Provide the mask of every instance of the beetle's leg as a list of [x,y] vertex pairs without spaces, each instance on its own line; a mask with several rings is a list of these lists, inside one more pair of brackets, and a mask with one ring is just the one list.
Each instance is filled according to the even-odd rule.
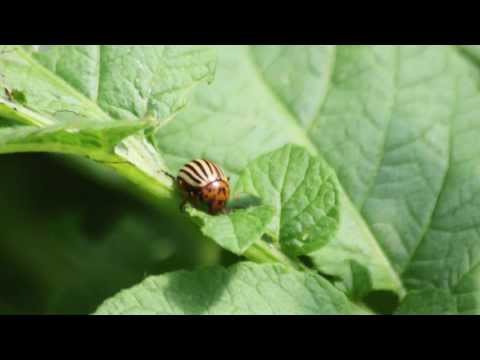
[[180,205],[180,209],[183,213],[185,211],[185,207],[186,205],[189,201],[192,202],[196,203],[197,201],[197,196],[195,192],[193,191],[188,191],[186,194],[184,193],[183,199]]
[[189,201],[189,199],[188,197],[189,195],[191,200],[191,194],[189,191],[186,195],[184,192],[183,197],[180,206],[180,210],[181,212],[185,212],[186,206]]

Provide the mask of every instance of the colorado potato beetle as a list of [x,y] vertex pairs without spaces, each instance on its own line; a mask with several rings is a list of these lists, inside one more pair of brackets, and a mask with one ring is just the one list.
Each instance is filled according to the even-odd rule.
[[229,178],[225,176],[223,170],[217,165],[211,161],[203,159],[197,159],[191,161],[183,166],[180,170],[175,180],[178,186],[184,195],[185,200],[182,204],[182,208],[186,201],[190,201],[194,203],[198,202],[207,206],[209,213],[216,214],[225,210],[225,207],[230,195],[230,189]]

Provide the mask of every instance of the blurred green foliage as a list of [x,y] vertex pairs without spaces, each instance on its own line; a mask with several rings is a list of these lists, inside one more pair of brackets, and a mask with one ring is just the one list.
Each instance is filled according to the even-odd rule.
[[[136,284],[147,275],[161,273],[182,268],[194,268],[217,263],[231,263],[235,257],[222,251],[210,241],[200,241],[188,222],[180,224],[163,220],[158,210],[118,187],[119,182],[114,173],[102,173],[102,177],[89,177],[82,168],[66,164],[72,162],[61,157],[41,154],[0,155],[0,166],[3,175],[0,179],[0,283],[0,313],[6,314],[79,313],[92,313],[103,300],[122,289]],[[97,165],[91,162],[89,171],[97,171]]]

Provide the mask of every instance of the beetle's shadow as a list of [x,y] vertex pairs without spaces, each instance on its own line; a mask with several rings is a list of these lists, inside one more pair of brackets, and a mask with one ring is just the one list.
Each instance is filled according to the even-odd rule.
[[251,207],[262,205],[262,202],[260,198],[251,194],[246,193],[242,193],[232,198],[228,203],[228,209],[232,210],[245,209]]

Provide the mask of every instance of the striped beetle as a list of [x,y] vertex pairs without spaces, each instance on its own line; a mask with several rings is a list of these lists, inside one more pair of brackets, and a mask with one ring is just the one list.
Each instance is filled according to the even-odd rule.
[[217,165],[211,161],[203,159],[197,159],[191,161],[183,166],[180,170],[176,178],[167,173],[165,173],[175,181],[185,197],[181,207],[189,200],[193,203],[197,202],[207,205],[209,213],[216,214],[225,210],[225,206],[230,196],[230,189],[229,178],[225,176],[223,170]]

